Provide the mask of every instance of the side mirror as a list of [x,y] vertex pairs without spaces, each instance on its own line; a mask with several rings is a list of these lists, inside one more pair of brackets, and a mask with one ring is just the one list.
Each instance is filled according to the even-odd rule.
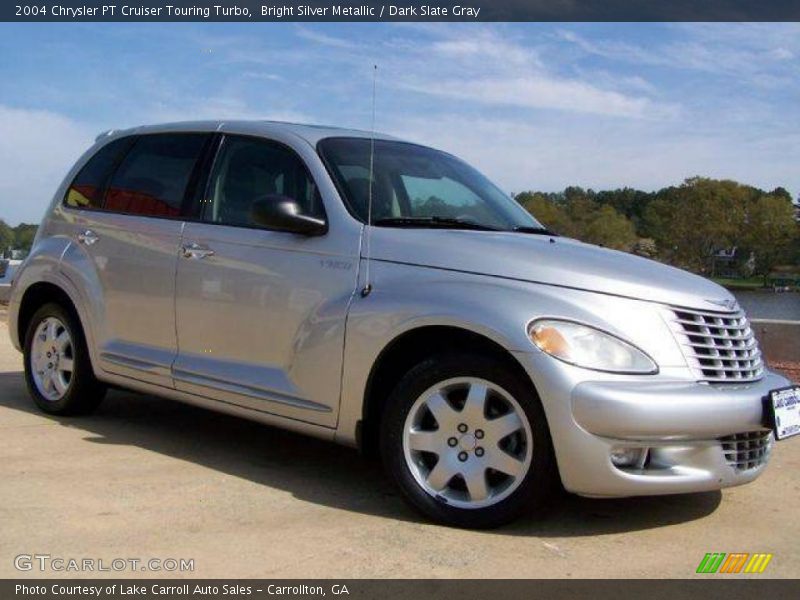
[[327,223],[322,219],[303,214],[302,209],[296,200],[279,194],[269,194],[255,200],[251,206],[251,217],[254,222],[262,227],[308,236],[315,236],[324,234],[327,230]]

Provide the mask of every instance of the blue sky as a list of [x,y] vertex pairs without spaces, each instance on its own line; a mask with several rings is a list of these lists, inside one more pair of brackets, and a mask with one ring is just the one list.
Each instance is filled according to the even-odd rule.
[[5,24],[0,25],[0,217],[11,223],[37,221],[67,169],[100,131],[146,123],[199,118],[269,118],[369,128],[372,63],[379,64],[377,129],[451,151],[480,168],[509,192],[533,189],[554,191],[573,184],[597,189],[630,186],[651,190],[697,175],[730,178],[769,189],[781,185],[800,194],[800,24],[218,24]]

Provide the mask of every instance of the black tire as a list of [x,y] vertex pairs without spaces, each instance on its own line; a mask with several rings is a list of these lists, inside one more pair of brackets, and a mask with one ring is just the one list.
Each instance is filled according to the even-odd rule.
[[[37,406],[46,413],[57,415],[79,415],[91,413],[102,401],[106,392],[106,387],[97,380],[94,375],[83,330],[78,320],[72,312],[55,303],[49,303],[38,309],[30,320],[25,336],[24,353],[25,379],[30,394]],[[72,342],[73,371],[65,393],[60,399],[55,400],[49,399],[41,393],[34,379],[31,360],[32,348],[37,329],[45,320],[52,317],[57,318],[68,332]]]
[[[530,382],[502,361],[492,357],[473,354],[451,353],[430,358],[412,368],[400,381],[388,398],[381,424],[381,453],[385,468],[413,507],[434,521],[447,525],[469,528],[493,528],[514,520],[524,514],[543,515],[559,488],[559,479],[549,430],[541,403]],[[438,383],[452,378],[469,376],[491,381],[513,396],[525,413],[533,436],[533,448],[531,466],[519,485],[510,495],[493,505],[479,508],[462,508],[448,505],[447,501],[429,494],[418,484],[405,460],[403,446],[403,431],[408,414],[415,402],[424,392]]]

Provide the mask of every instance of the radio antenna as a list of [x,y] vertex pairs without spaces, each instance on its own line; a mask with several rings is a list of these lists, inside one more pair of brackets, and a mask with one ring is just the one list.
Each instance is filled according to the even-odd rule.
[[372,292],[372,287],[370,270],[371,256],[371,237],[372,219],[374,168],[375,126],[376,104],[376,85],[378,65],[373,65],[372,108],[370,135],[369,176],[367,212],[367,222],[364,234],[365,278],[365,284],[361,292],[361,297],[366,297]]

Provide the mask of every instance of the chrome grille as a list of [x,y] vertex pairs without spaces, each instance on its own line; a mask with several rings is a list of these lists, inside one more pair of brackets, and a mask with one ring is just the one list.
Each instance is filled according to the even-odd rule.
[[756,468],[767,462],[772,447],[772,433],[768,431],[754,431],[727,436],[720,439],[727,463],[737,471],[744,471]]
[[668,319],[690,367],[701,381],[734,383],[759,380],[763,375],[764,369],[762,357],[755,337],[743,312],[739,311],[730,313],[710,312],[673,308]]

